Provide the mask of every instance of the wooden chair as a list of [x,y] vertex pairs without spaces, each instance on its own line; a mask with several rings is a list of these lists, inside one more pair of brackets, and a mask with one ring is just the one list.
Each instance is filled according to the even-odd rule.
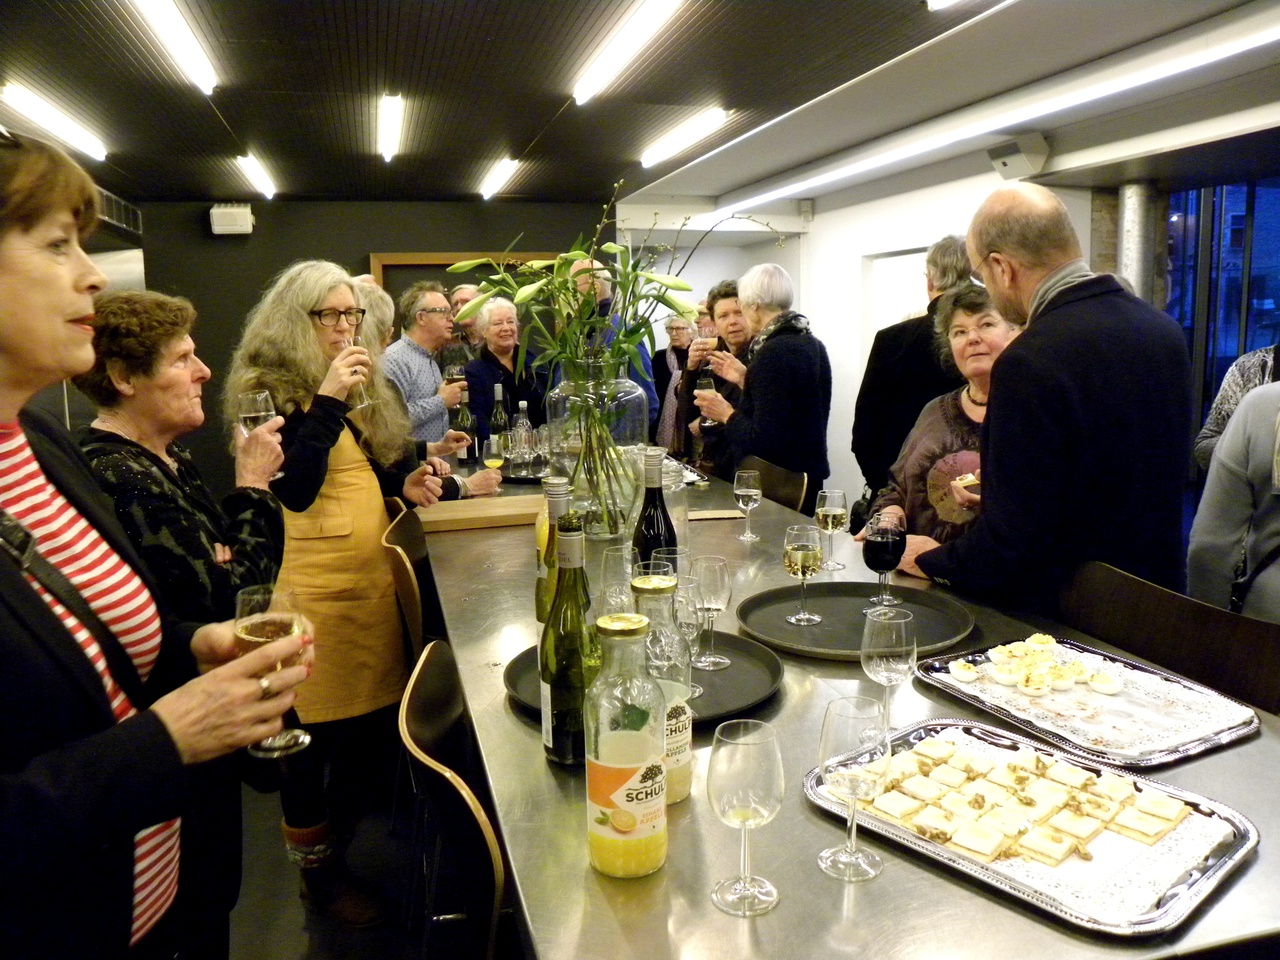
[[[505,879],[503,856],[495,831],[485,809],[456,768],[468,767],[470,729],[467,725],[458,670],[450,646],[442,641],[430,642],[414,670],[399,709],[399,729],[403,744],[417,764],[413,765],[415,797],[415,875],[409,894],[410,908],[417,912],[419,881],[425,893],[422,953],[426,957],[433,928],[445,921],[465,921],[469,935],[466,954],[493,959]],[[465,910],[439,914],[442,865],[459,867],[447,888],[450,895],[463,894]],[[490,870],[482,870],[486,851]]]
[[398,498],[385,498],[384,502],[391,522],[381,539],[381,543],[390,561],[405,632],[410,663],[416,663],[424,649],[424,617],[422,596],[415,566],[427,557],[426,544],[421,522],[415,511],[411,510]]
[[791,471],[753,455],[744,458],[738,465],[738,470],[757,470],[760,474],[762,495],[771,501],[799,512],[807,494],[808,478],[807,473]]
[[1280,625],[1247,618],[1162,588],[1104,563],[1093,561],[1080,566],[1060,595],[1061,619],[1066,625],[1271,713],[1280,709]]

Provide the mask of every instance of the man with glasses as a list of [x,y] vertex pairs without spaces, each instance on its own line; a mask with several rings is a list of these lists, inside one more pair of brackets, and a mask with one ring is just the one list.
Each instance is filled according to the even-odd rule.
[[401,321],[403,336],[386,350],[383,361],[385,373],[399,389],[407,406],[412,426],[412,435],[416,440],[431,444],[440,443],[448,429],[448,411],[458,406],[465,381],[445,383],[436,355],[449,342],[453,332],[453,313],[442,285],[435,281],[419,281],[406,290],[400,299]]
[[[442,370],[449,371],[452,367],[462,366],[479,357],[483,339],[478,334],[475,327],[476,315],[460,322],[455,319],[451,339],[438,353],[438,361]],[[469,283],[455,285],[449,292],[449,302],[454,318],[469,303],[479,295],[480,291],[477,285]]]
[[1191,453],[1191,369],[1183,332],[1172,319],[1125,290],[1114,276],[1090,272],[1064,203],[1052,192],[1038,185],[1020,184],[997,190],[978,209],[967,236],[968,257],[1004,318],[1027,327],[1002,353],[992,369],[989,406],[982,431],[982,512],[962,536],[940,547],[931,538],[910,536],[900,569],[966,591],[1052,612],[1058,591],[1079,564],[1096,559],[1180,593],[1185,585],[1181,508]]

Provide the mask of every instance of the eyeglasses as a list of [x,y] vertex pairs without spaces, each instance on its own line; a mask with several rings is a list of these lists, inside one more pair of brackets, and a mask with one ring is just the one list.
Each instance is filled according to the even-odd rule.
[[321,325],[331,327],[336,325],[340,318],[344,320],[351,326],[360,326],[367,311],[361,308],[353,308],[346,310],[339,310],[335,308],[308,311],[309,315],[319,321]]
[[452,316],[454,312],[448,307],[432,307],[428,308],[421,308],[418,313],[437,314]]

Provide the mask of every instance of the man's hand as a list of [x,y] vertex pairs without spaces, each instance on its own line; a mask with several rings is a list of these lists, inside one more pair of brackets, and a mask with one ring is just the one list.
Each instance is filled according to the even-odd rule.
[[465,380],[460,380],[455,382],[442,384],[437,393],[443,400],[447,408],[451,409],[455,408],[460,404],[462,391],[467,385]]
[[932,538],[918,535],[907,535],[906,540],[906,546],[902,559],[898,565],[897,570],[924,579],[929,578],[918,566],[916,560],[919,555],[939,547],[939,543]]
[[[905,511],[900,505],[889,505],[877,512],[883,515],[896,517],[898,524],[901,529],[906,529],[906,518]],[[854,535],[854,540],[860,542],[865,540],[867,533],[867,528],[865,525],[858,533]]]
[[439,501],[443,488],[442,480],[433,474],[431,466],[425,463],[407,477],[404,483],[403,490],[404,498],[418,506],[428,507]]
[[695,437],[701,437],[701,418],[696,418],[688,423],[688,428],[691,434]]

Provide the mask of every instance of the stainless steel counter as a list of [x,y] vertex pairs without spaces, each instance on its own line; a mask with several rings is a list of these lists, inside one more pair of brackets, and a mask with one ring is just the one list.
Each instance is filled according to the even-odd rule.
[[[1263,840],[1257,853],[1175,935],[1138,942],[1086,935],[872,835],[861,836],[886,861],[882,875],[866,884],[844,884],[820,873],[816,854],[842,837],[843,824],[811,806],[802,795],[801,776],[815,765],[818,737],[826,702],[838,696],[881,692],[855,664],[780,655],[786,672],[778,695],[749,714],[773,723],[781,733],[789,793],[779,816],[752,836],[753,871],[771,879],[781,892],[779,907],[751,921],[728,917],[709,902],[712,883],[737,872],[738,834],[717,820],[706,799],[704,775],[713,729],[696,730],[695,782],[690,799],[670,808],[670,851],[665,867],[650,877],[625,881],[601,877],[587,865],[583,773],[553,766],[544,759],[538,724],[509,703],[501,677],[507,661],[538,640],[532,599],[535,562],[532,527],[429,534],[431,561],[519,897],[538,957],[547,960],[590,958],[859,958],[1128,957],[1172,957],[1280,933],[1280,857],[1269,847],[1280,828],[1280,717],[1262,714],[1262,736],[1153,774],[1153,778],[1204,794],[1240,810],[1259,827]],[[783,532],[798,516],[765,501],[751,519],[760,540],[748,545],[736,540],[743,521],[711,520],[690,523],[693,553],[725,555],[735,570],[734,600],[716,627],[733,632],[737,601],[761,589],[792,583],[780,566]],[[895,725],[929,718],[982,716],[918,683],[899,688],[892,704]],[[1032,632],[1026,624],[987,607],[969,604],[977,627],[957,650],[1019,639]],[[848,566],[836,578],[873,580],[851,536],[837,534],[836,556]],[[732,506],[729,488],[719,483],[691,494],[691,508]],[[896,579],[902,589],[927,588],[909,578]]]

